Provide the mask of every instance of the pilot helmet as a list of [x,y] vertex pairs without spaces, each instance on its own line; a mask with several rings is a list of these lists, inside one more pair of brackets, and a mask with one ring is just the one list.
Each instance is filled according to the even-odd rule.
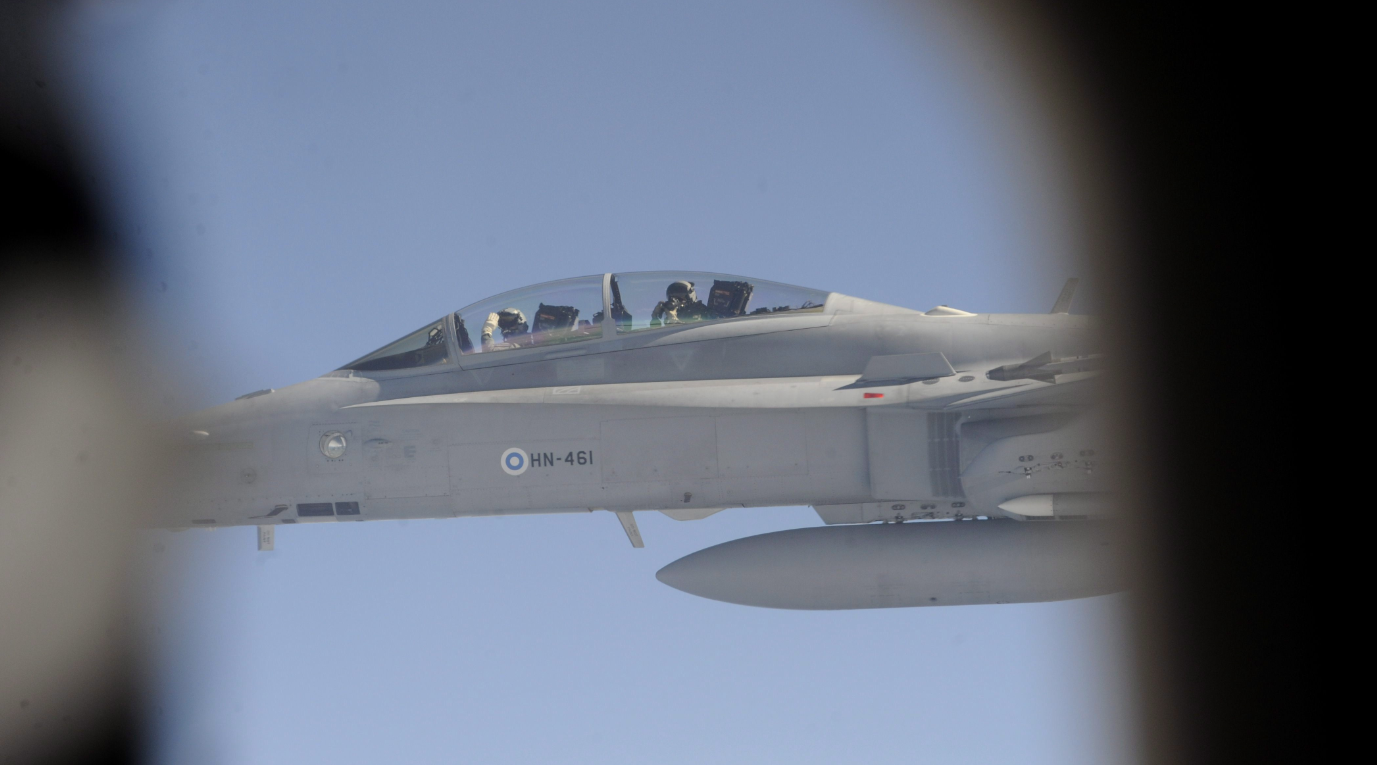
[[504,335],[520,334],[524,333],[529,329],[524,314],[516,308],[505,308],[498,312],[498,324]]
[[697,298],[694,288],[693,283],[683,280],[672,282],[666,289],[666,297],[672,300],[677,299],[682,302],[689,303],[695,302]]

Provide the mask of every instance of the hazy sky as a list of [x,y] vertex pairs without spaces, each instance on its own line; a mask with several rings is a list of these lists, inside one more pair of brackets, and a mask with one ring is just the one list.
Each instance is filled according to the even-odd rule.
[[[128,276],[155,343],[195,386],[175,389],[174,408],[198,407],[322,374],[462,305],[524,284],[609,270],[691,269],[744,274],[923,309],[942,303],[977,311],[1047,311],[1074,266],[1049,162],[1007,103],[981,88],[986,66],[934,12],[917,13],[921,26],[900,25],[881,3],[391,3],[276,1],[227,3],[155,2],[85,7],[72,23],[72,81],[130,254]],[[1125,759],[1129,735],[1117,597],[1053,604],[828,613],[772,612],[700,600],[659,584],[653,571],[688,552],[742,535],[820,523],[810,508],[728,511],[695,523],[639,513],[646,549],[633,550],[611,514],[279,527],[276,553],[256,553],[252,528],[158,534],[149,579],[157,657],[157,751],[161,762],[1100,763]]]

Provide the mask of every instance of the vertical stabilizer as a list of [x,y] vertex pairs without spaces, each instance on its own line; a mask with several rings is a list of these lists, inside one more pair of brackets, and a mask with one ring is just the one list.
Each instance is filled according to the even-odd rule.
[[1074,277],[1068,279],[1063,288],[1050,313],[1055,314],[1068,314],[1079,279]]

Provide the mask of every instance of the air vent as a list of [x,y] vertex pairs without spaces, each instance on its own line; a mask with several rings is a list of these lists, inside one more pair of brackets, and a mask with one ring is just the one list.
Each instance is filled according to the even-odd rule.
[[297,506],[297,513],[299,517],[328,517],[334,515],[334,510],[331,503],[299,503]]
[[[928,441],[929,479],[934,493],[937,497],[965,498],[964,491],[960,480],[959,453],[960,442],[957,427],[960,417],[959,413],[928,413],[927,417]],[[964,503],[954,503],[953,507],[964,506]]]

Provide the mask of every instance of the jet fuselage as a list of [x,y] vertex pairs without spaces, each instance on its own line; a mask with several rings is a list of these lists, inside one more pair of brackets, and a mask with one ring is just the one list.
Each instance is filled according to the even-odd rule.
[[[813,505],[828,523],[961,517],[1022,517],[998,506],[1018,497],[1094,497],[1103,491],[1103,448],[1079,373],[1052,379],[994,373],[1046,354],[1058,359],[1093,357],[1098,351],[1089,318],[1064,314],[968,314],[942,309],[926,314],[831,293],[822,312],[748,317],[507,353],[478,354],[436,366],[376,372],[340,371],[286,388],[256,394],[188,416],[177,427],[186,444],[183,487],[159,525],[187,527],[564,512],[661,510],[688,519],[729,507]],[[896,358],[900,366],[919,356],[951,365],[939,376],[870,380],[861,377],[876,358]],[[326,448],[329,438],[343,439],[337,457]],[[1062,515],[1048,506],[1029,517]]]

